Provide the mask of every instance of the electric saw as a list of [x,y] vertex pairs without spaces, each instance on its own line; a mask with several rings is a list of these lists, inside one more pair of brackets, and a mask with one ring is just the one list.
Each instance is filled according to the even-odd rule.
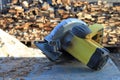
[[94,70],[100,70],[106,63],[108,59],[108,55],[109,51],[101,45],[103,32],[103,26],[99,24],[96,24],[88,26],[86,23],[81,20],[80,20],[73,18],[69,18],[60,22],[49,34],[45,37],[43,42],[35,42],[35,44],[38,48],[42,50],[45,55],[52,61],[56,61],[61,58],[61,55],[66,54],[66,53],[77,59],[77,60],[81,62],[90,68]]

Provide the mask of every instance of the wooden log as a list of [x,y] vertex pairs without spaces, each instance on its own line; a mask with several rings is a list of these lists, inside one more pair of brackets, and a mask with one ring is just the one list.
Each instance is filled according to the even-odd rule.
[[120,26],[120,21],[116,22],[115,23],[116,26]]
[[7,12],[12,13],[16,13],[16,10],[12,9],[11,9]]
[[109,45],[115,45],[115,42],[108,42]]
[[107,43],[108,39],[105,37],[103,37],[103,39],[102,43]]
[[62,15],[64,15],[65,11],[62,9],[58,9],[57,12]]
[[47,31],[52,31],[52,28],[48,27],[44,27],[44,30]]
[[120,6],[116,6],[116,10],[119,11],[120,11]]
[[18,11],[23,11],[23,10],[22,6],[14,6],[14,9]]
[[44,27],[44,23],[36,23],[36,25],[38,25],[40,29],[43,29]]
[[105,21],[105,17],[98,17],[97,23],[104,23]]
[[18,0],[12,0],[12,4],[17,4],[18,2]]
[[41,10],[46,11],[50,8],[49,4],[47,2],[43,2],[45,3],[43,4]]
[[61,0],[64,6],[65,5],[70,5],[71,4],[71,0]]
[[28,30],[30,26],[31,23],[26,23],[22,25],[23,29]]
[[49,27],[51,23],[50,21],[46,21],[48,22],[44,23],[44,27]]
[[28,8],[29,7],[29,3],[27,1],[23,1],[22,4],[24,8]]
[[69,13],[64,13],[62,17],[63,19],[67,19],[69,17]]
[[50,13],[50,17],[51,19],[55,18],[55,14],[54,13]]
[[114,42],[117,42],[118,41],[117,37],[115,37],[111,40]]
[[92,16],[89,14],[84,14],[84,16],[87,20],[88,19],[92,20]]
[[113,11],[114,10],[120,11],[120,6],[117,6],[113,7]]
[[52,5],[57,5],[56,0],[52,0]]
[[77,14],[78,18],[79,19],[85,19],[84,14],[81,12],[80,12]]
[[62,0],[57,0],[56,3],[58,4],[62,4]]
[[58,22],[52,22],[50,25],[51,28],[53,28],[57,26]]
[[98,4],[97,2],[98,5],[102,5],[102,0],[98,0]]

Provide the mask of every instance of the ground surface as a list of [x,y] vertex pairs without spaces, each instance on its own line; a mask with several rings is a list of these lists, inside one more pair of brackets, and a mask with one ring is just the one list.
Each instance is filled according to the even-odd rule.
[[120,71],[120,53],[111,53],[110,56],[113,61]]
[[111,60],[109,60],[105,66],[104,66],[102,70],[98,71],[95,71],[91,70],[78,62],[72,61],[74,62],[69,63],[65,63],[59,64],[52,66],[53,67],[49,70],[45,71],[39,76],[31,76],[24,79],[29,80],[120,80],[120,72]]
[[[50,68],[50,66],[54,63],[52,63],[42,54],[40,50],[34,49],[30,49],[36,53],[37,53],[41,54],[41,57],[37,57],[31,58],[33,57],[28,58],[24,57],[26,58],[12,58],[14,57],[8,58],[0,58],[0,80],[8,80],[15,79],[15,80],[20,78],[20,80],[21,80],[22,77],[26,76],[32,72],[35,72],[40,74],[45,70],[51,69]],[[38,69],[37,69],[38,71],[35,70],[36,66]]]
[[[82,80],[86,80],[85,77],[93,79],[94,78],[97,78],[92,75],[96,75],[99,79],[101,75],[102,76],[106,78],[105,80],[107,79],[116,80],[120,80],[119,76],[118,78],[119,72],[119,71],[116,66],[112,63],[110,62],[102,71],[93,73],[87,69],[83,68],[81,68],[85,66],[81,66],[79,69],[80,65],[79,63],[72,64],[75,62],[70,61],[66,63],[66,62],[62,64],[56,64],[51,62],[42,54],[40,50],[36,49],[30,49],[37,53],[41,54],[41,57],[35,58],[0,58],[0,80],[49,80],[57,80],[58,77],[56,76],[61,76],[60,79],[63,80],[67,80],[65,79],[72,80],[74,79],[71,77],[76,77],[76,79],[74,80],[79,80],[80,77],[82,78],[80,79]],[[115,62],[119,69],[120,69],[120,54],[111,54],[111,57]],[[94,77],[92,78],[93,77],[88,76],[90,75]],[[106,74],[107,76],[107,77],[105,76]],[[82,70],[82,74],[81,72]],[[83,75],[81,76],[79,75]],[[98,78],[97,80],[99,80]],[[73,75],[75,76],[72,76]]]

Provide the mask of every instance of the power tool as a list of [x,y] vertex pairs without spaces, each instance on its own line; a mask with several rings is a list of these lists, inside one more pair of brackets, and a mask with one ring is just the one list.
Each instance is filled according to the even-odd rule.
[[39,41],[35,42],[35,44],[38,48],[42,50],[45,55],[52,61],[57,61],[63,53],[64,54],[69,54],[79,61],[84,64],[90,68],[94,70],[100,70],[106,63],[109,57],[109,51],[101,45],[103,32],[103,26],[99,24],[95,24],[88,26],[84,21],[74,18],[69,18],[62,21],[46,36],[45,35],[44,41],[40,42]]

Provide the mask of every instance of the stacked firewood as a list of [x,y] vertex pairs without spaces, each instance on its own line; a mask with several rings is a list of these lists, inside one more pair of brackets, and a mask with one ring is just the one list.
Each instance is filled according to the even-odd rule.
[[120,27],[107,27],[109,28],[105,28],[104,31],[103,41],[103,45],[108,46],[113,45],[117,47],[118,46],[120,46]]
[[[76,18],[80,19],[84,21],[88,24],[90,25],[96,23],[102,24],[105,26],[104,35],[105,33],[103,43],[106,44],[114,44],[119,43],[119,36],[120,34],[117,33],[119,33],[120,21],[120,6],[116,6],[114,7],[109,5],[109,3],[105,2],[106,1],[102,2],[99,0],[97,4],[91,4],[85,1],[84,2],[77,0],[52,0],[52,2],[43,0],[37,0],[39,1],[33,0],[33,2],[31,3],[26,2],[28,1],[19,2],[18,4],[18,0],[13,0],[12,3],[8,4],[7,7],[9,7],[6,14],[4,14],[2,13],[0,17],[0,28],[1,28],[12,35],[13,35],[17,38],[22,41],[28,41],[43,40],[46,35],[52,30],[54,29],[54,27],[64,19],[71,18]],[[115,35],[117,36],[112,36]]]

